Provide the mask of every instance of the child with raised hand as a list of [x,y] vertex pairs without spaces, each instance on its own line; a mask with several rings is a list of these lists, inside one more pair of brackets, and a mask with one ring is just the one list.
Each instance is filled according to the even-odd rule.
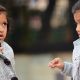
[[79,37],[79,39],[77,39],[77,40],[73,42],[74,46],[72,59],[72,63],[67,62],[63,62],[60,58],[56,58],[54,59],[50,62],[49,62],[48,66],[51,68],[58,68],[62,70],[62,72],[69,76],[70,76],[74,79],[72,80],[80,80],[80,0],[78,0],[74,5],[72,8],[72,11],[75,23],[76,23],[76,30]]

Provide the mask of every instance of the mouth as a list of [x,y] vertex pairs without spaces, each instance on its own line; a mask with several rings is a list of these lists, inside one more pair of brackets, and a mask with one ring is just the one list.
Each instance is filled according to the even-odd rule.
[[1,33],[0,35],[0,39],[3,39],[3,35]]
[[77,35],[80,37],[80,34]]
[[80,32],[77,32],[78,36],[80,36]]

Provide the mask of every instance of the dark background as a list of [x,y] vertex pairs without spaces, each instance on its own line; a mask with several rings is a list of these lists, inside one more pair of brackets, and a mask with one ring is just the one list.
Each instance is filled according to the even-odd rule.
[[[42,12],[38,10],[29,10],[27,6],[25,5],[15,5],[15,0],[0,0],[0,4],[1,4],[8,8],[11,18],[11,27],[12,29],[10,34],[7,40],[7,42],[11,45],[15,52],[19,52],[36,53],[42,53],[58,51],[72,51],[73,47],[73,41],[77,39],[78,38],[77,34],[75,30],[76,26],[73,19],[73,15],[72,15],[71,11],[72,5],[78,0],[70,0],[69,3],[69,8],[66,13],[67,19],[67,24],[56,29],[51,27],[50,22],[49,24],[51,17],[52,13],[54,10],[54,8],[56,0],[49,0],[49,4],[47,8],[44,12]],[[34,29],[30,29],[29,23],[30,17],[32,17],[36,16],[36,15],[40,17],[42,21],[42,26],[41,30],[38,31]],[[29,0],[26,0],[26,4],[28,1]]]

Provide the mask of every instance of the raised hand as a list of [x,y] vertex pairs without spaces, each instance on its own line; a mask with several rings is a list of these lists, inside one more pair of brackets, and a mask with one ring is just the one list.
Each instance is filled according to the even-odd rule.
[[53,59],[53,60],[49,62],[48,66],[51,68],[56,68],[63,69],[64,67],[64,63],[60,58],[57,58]]

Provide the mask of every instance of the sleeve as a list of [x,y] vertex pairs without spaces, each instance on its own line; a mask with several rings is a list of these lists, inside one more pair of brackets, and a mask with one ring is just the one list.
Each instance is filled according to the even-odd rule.
[[73,64],[68,62],[64,62],[64,69],[61,71],[64,73],[68,76],[71,76],[72,78],[72,70]]

